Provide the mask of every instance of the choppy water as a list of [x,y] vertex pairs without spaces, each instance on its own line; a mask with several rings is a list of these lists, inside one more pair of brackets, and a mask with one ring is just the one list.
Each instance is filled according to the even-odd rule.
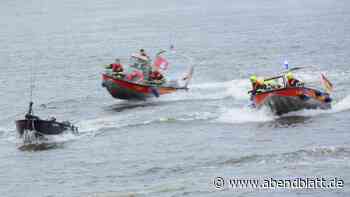
[[[350,55],[350,2],[346,0],[303,0],[188,1],[116,1],[108,0],[92,1],[72,0],[54,1],[32,0],[28,1],[2,0],[0,8],[0,92],[0,193],[5,196],[219,196],[350,196],[350,145],[349,141],[350,89]],[[113,100],[102,87],[100,79],[101,65],[108,63],[116,57],[125,57],[142,47],[153,53],[162,48],[166,48],[173,43],[179,52],[190,56],[196,65],[195,76],[189,92],[180,92],[145,102],[128,102]],[[335,101],[333,109],[325,111],[317,110],[295,112],[279,118],[273,116],[267,111],[255,111],[248,108],[249,75],[253,73],[266,74],[282,71],[282,63],[286,57],[291,65],[317,65],[318,72],[325,72],[335,85]],[[35,89],[34,94],[35,112],[43,117],[54,115],[59,119],[70,119],[80,127],[81,134],[77,136],[68,134],[55,137],[47,144],[19,149],[20,144],[15,133],[14,120],[25,113],[29,99],[29,88],[31,65],[35,73]],[[279,178],[316,176],[323,177],[341,177],[345,182],[344,189],[322,191],[318,190],[286,192],[280,191],[264,192],[245,190],[234,190],[216,191],[211,183],[216,176],[229,177],[274,177]],[[306,79],[318,80],[319,76],[312,71],[305,71],[302,75]],[[173,68],[172,73],[181,73],[186,66],[181,64]]]

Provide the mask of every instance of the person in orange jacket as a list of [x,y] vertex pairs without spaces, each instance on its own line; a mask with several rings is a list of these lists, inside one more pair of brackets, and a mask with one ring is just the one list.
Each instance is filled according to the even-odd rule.
[[295,87],[304,85],[304,83],[297,79],[293,76],[292,72],[288,72],[286,75],[287,81],[287,85],[290,87]]
[[249,92],[253,93],[251,94],[254,95],[262,89],[265,89],[266,87],[266,86],[263,81],[259,80],[256,75],[252,75],[250,78],[250,79],[252,86],[252,90]]

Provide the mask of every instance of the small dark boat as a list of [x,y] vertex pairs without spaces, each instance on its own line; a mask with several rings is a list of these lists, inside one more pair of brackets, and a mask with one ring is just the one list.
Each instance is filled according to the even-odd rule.
[[102,86],[105,87],[112,97],[117,99],[132,100],[145,100],[151,97],[158,97],[162,95],[167,94],[173,93],[179,90],[188,90],[188,85],[192,77],[192,75],[194,70],[191,66],[187,74],[182,79],[165,81],[159,83],[151,80],[146,77],[147,73],[144,69],[145,64],[149,64],[148,67],[150,68],[152,67],[147,60],[143,57],[136,54],[133,54],[130,59],[130,69],[132,69],[138,73],[140,73],[142,79],[135,80],[131,80],[127,78],[127,73],[121,73],[117,74],[107,67],[106,70],[102,75]]
[[265,81],[269,81],[273,80],[282,82],[275,88],[268,88],[251,95],[251,99],[254,107],[259,108],[266,106],[271,109],[272,112],[277,115],[281,115],[289,112],[301,110],[306,109],[330,109],[332,100],[329,93],[322,92],[313,88],[304,87],[304,85],[293,87],[287,86],[285,76],[278,76],[273,78],[265,79]]
[[54,118],[49,119],[51,120],[45,120],[41,119],[33,114],[32,108],[33,102],[30,102],[29,109],[28,113],[25,115],[25,119],[17,120],[16,123],[16,129],[20,137],[20,138],[24,138],[25,141],[26,139],[26,134],[31,133],[33,138],[40,139],[48,135],[58,135],[63,133],[64,132],[69,130],[76,134],[78,131],[77,127],[76,127],[68,121],[64,122],[59,122]]

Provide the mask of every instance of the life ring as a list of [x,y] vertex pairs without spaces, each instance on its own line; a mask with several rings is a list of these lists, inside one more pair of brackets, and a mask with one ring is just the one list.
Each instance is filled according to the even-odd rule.
[[[137,70],[134,70],[134,71],[127,75],[127,79],[130,81],[140,82],[144,81],[144,76],[142,72]],[[138,78],[136,81],[135,78]]]

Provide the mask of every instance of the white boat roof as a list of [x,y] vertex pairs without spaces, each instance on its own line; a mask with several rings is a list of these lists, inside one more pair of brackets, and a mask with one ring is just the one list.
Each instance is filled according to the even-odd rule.
[[150,60],[146,57],[136,53],[134,53],[130,56],[132,57],[143,60],[144,61],[148,61]]

